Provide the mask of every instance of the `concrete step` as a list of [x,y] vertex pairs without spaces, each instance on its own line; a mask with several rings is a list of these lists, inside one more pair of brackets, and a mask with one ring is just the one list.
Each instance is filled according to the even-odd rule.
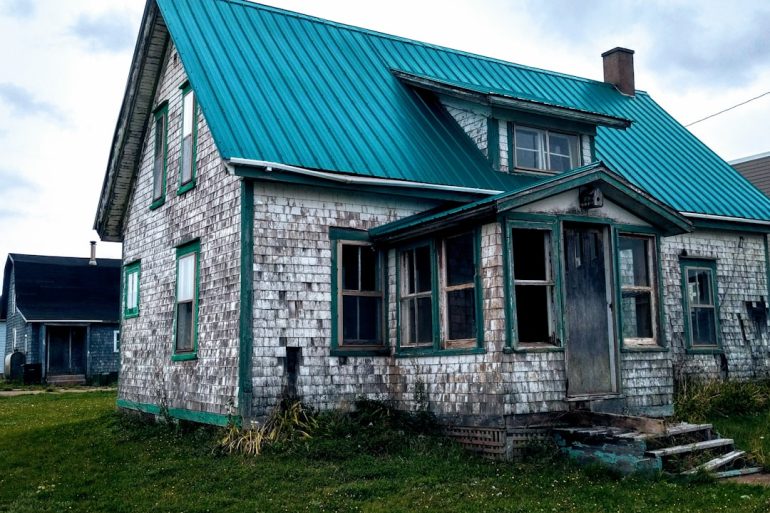
[[688,475],[692,475],[699,471],[712,471],[733,462],[742,457],[746,454],[745,451],[739,450],[735,450],[731,452],[713,459],[696,467],[696,468],[685,471],[681,474]]
[[661,458],[669,456],[681,454],[730,446],[734,446],[734,440],[730,439],[718,438],[719,439],[710,440],[688,444],[680,445],[647,451],[647,454]]

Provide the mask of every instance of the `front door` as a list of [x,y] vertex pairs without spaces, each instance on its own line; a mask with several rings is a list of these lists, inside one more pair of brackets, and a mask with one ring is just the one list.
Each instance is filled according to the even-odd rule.
[[48,326],[47,330],[48,344],[48,367],[47,374],[51,375],[74,374],[85,374],[86,328],[81,326],[72,327],[64,326]]
[[564,225],[565,310],[567,327],[566,340],[566,360],[569,397],[576,397],[613,394],[617,392],[615,348],[612,326],[611,299],[608,270],[611,261],[606,227],[601,225],[575,224]]

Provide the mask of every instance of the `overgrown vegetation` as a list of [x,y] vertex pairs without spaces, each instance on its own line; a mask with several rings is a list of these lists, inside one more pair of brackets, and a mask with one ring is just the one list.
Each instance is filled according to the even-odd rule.
[[603,469],[581,468],[563,459],[515,464],[483,460],[469,455],[441,437],[432,435],[419,418],[406,418],[377,402],[355,411],[354,415],[320,414],[314,437],[268,448],[258,457],[212,453],[222,436],[222,430],[182,424],[151,424],[115,412],[115,394],[108,391],[78,394],[43,394],[0,399],[0,513],[88,512],[306,512],[389,512],[438,511],[443,513],[512,512],[717,512],[756,513],[770,511],[770,490],[758,487],[636,477],[621,478]]

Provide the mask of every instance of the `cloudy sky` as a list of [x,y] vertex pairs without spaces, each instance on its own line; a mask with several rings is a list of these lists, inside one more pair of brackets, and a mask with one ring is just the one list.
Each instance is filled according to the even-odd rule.
[[[391,0],[382,3],[347,0],[268,0],[264,3],[386,32],[538,67],[601,80],[602,74],[600,53],[617,45],[635,49],[636,87],[647,91],[680,122],[687,124],[770,91],[770,3],[763,1],[713,1],[485,0]],[[98,239],[91,227],[143,7],[144,0],[0,0],[0,209],[0,266],[9,252],[88,256],[88,241]],[[694,133],[726,160],[770,151],[770,93],[760,99],[690,127]],[[120,257],[120,244],[100,243],[99,256]]]

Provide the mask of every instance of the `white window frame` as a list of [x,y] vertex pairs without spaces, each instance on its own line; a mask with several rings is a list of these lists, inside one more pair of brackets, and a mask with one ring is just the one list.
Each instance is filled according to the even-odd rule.
[[[649,286],[624,285],[619,277],[621,297],[621,310],[622,312],[623,296],[623,292],[641,293],[648,293],[650,294],[652,338],[632,337],[624,337],[624,327],[622,324],[620,331],[623,338],[623,344],[627,346],[642,346],[646,347],[659,345],[658,307],[657,266],[655,255],[656,240],[654,235],[647,235],[632,233],[620,233],[617,237],[622,238],[640,239],[647,241],[646,248],[646,256]],[[618,253],[618,261],[621,257]],[[617,252],[621,253],[619,247]],[[623,318],[621,322],[626,322]]]
[[119,353],[120,351],[120,330],[114,330],[113,333],[113,352],[115,353]]
[[[550,162],[552,154],[561,157],[567,156],[550,151],[550,138],[551,134],[574,138],[574,144],[568,145],[570,149],[570,168],[581,166],[580,135],[572,133],[548,130],[512,123],[512,128],[511,133],[513,137],[512,146],[512,158],[514,170],[521,170],[526,172],[550,174],[560,173],[564,171],[553,170]],[[537,152],[539,161],[543,167],[534,167],[519,166],[517,157],[519,148],[517,141],[517,130],[520,129],[532,131],[538,133],[538,145]],[[523,147],[521,151],[527,151],[531,152],[534,151]]]

